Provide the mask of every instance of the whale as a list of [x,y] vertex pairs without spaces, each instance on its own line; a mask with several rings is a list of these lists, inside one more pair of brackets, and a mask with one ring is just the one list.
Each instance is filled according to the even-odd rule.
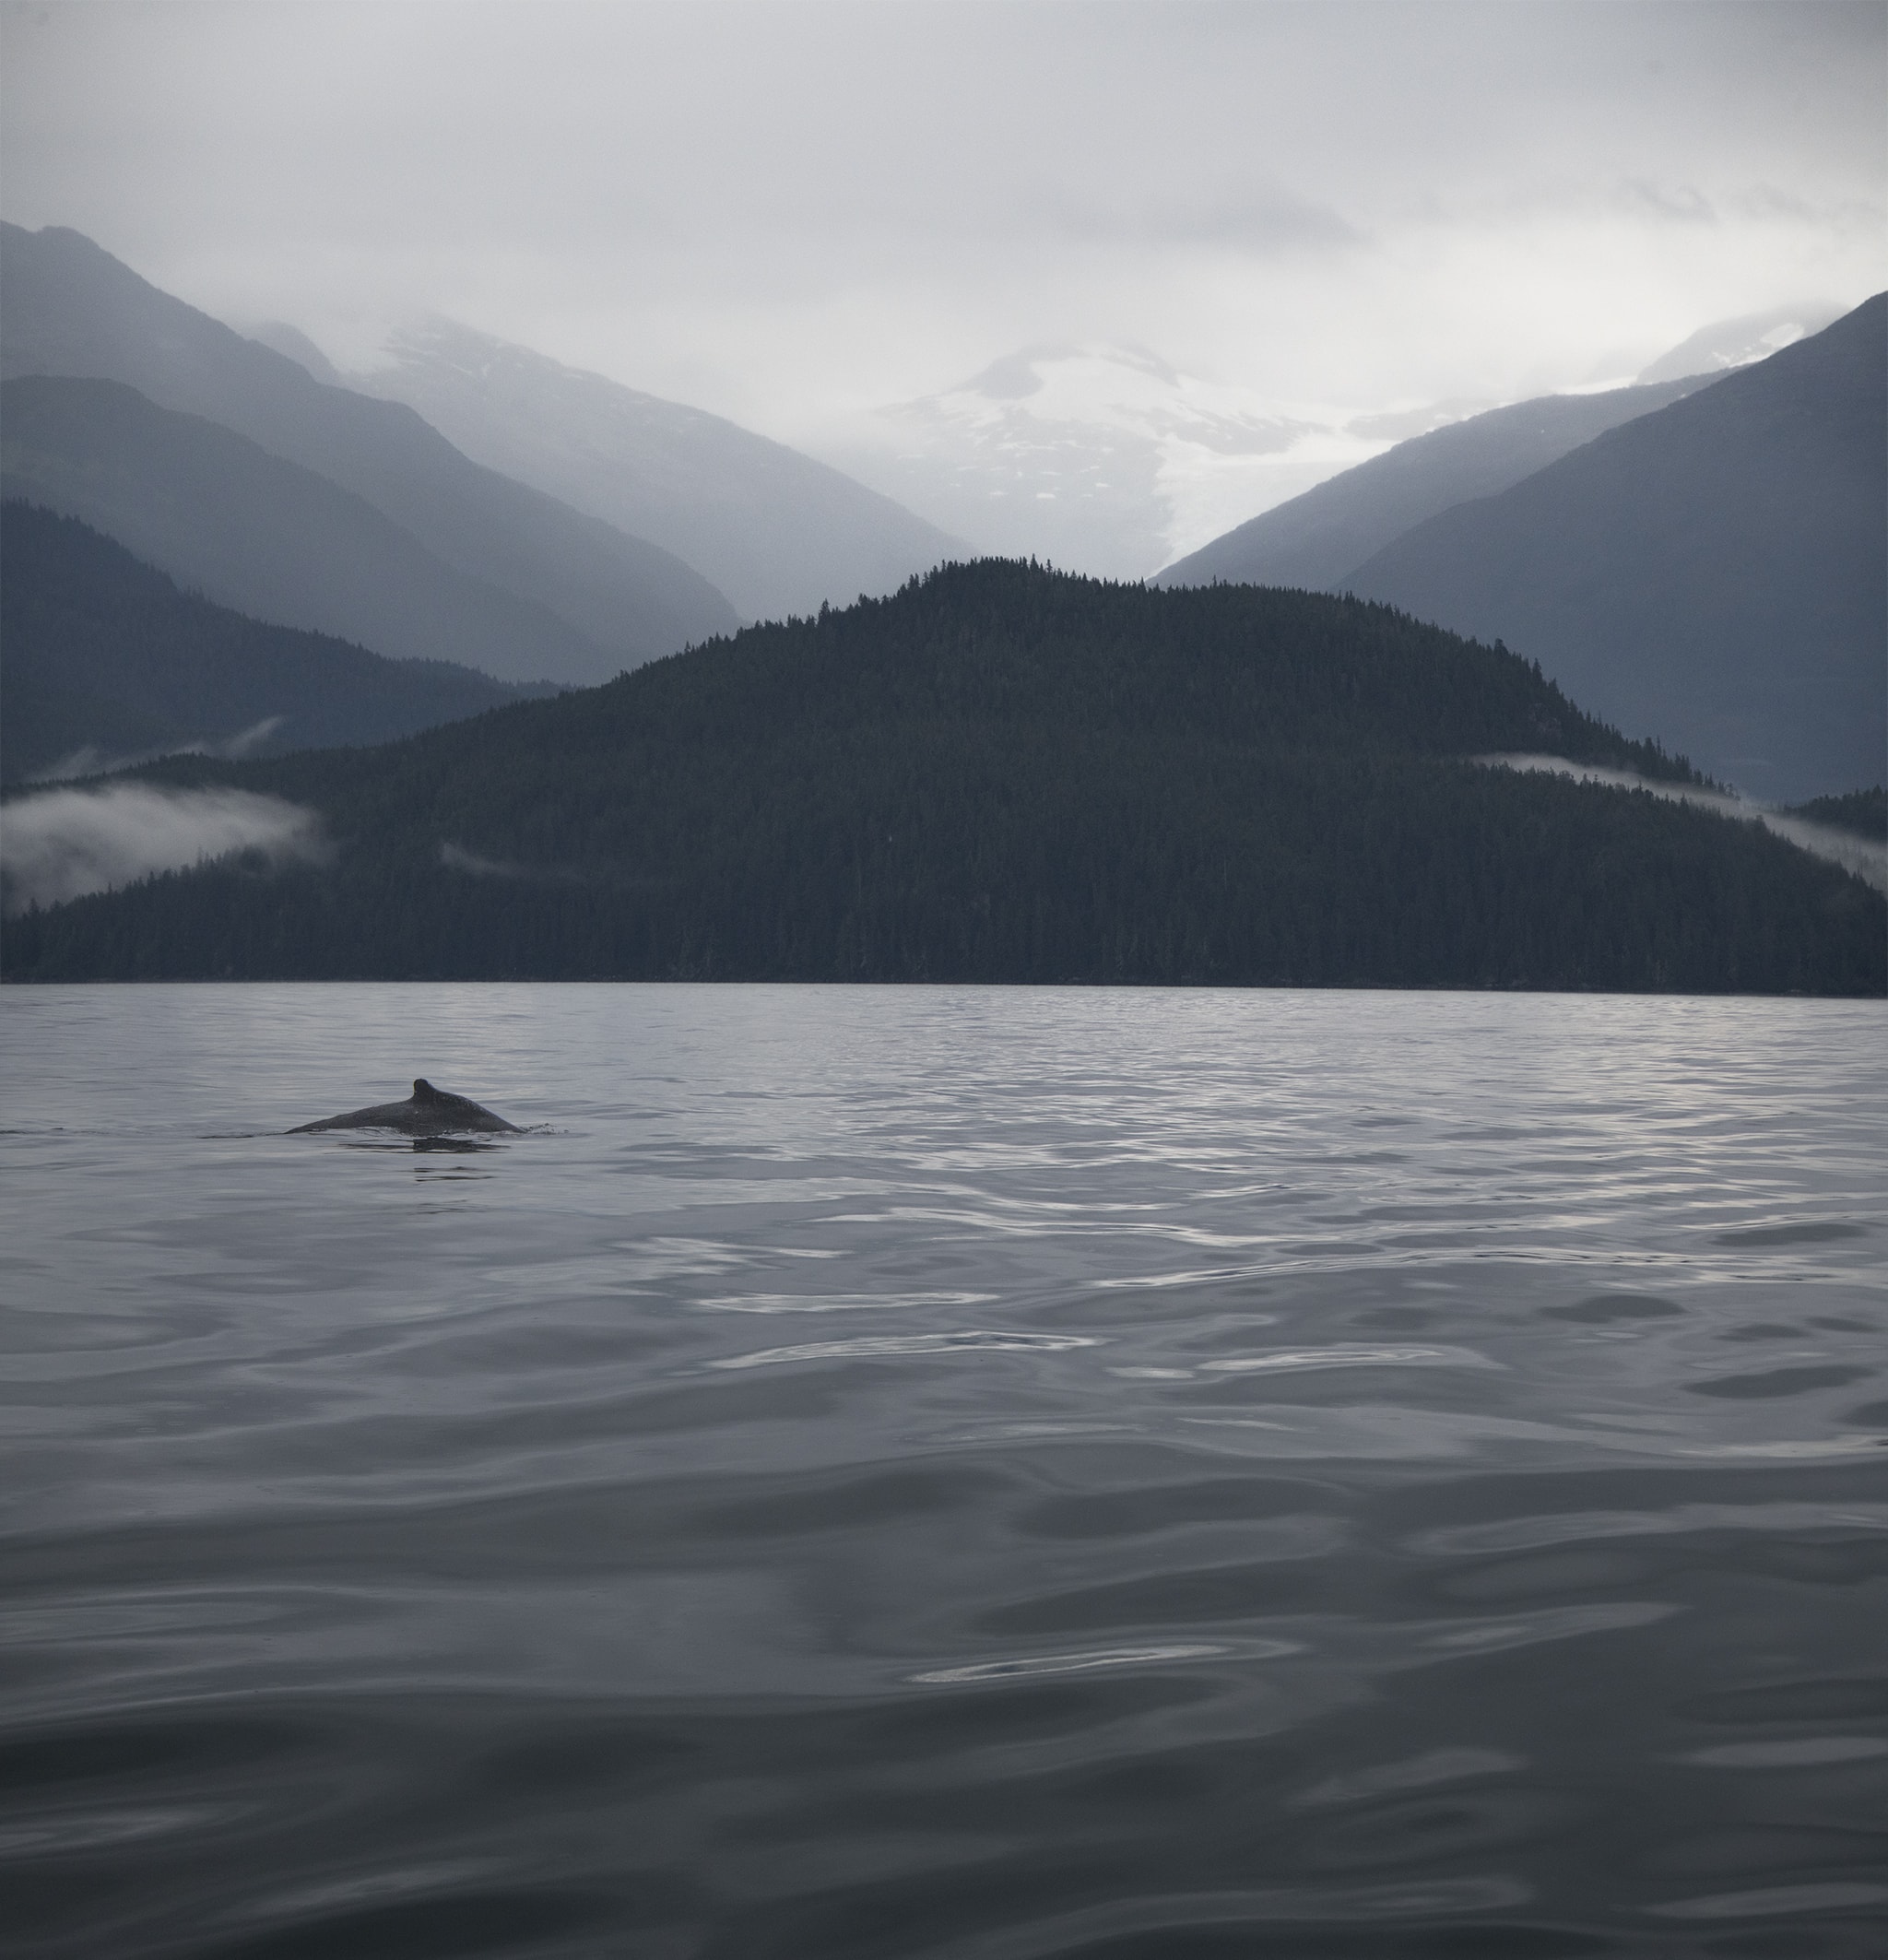
[[423,1079],[416,1079],[409,1099],[364,1108],[294,1127],[288,1135],[359,1128],[389,1128],[418,1137],[469,1132],[521,1133],[519,1127],[463,1096],[439,1090]]

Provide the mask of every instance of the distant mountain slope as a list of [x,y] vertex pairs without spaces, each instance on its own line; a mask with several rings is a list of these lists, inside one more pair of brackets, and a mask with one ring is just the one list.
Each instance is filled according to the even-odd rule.
[[6,495],[79,518],[178,581],[257,620],[330,633],[394,656],[454,660],[506,679],[527,681],[592,675],[603,656],[587,640],[547,610],[449,567],[365,501],[209,420],[157,407],[134,390],[116,382],[30,376],[0,384],[0,487]]
[[1362,564],[1346,582],[1355,590],[1467,634],[1507,641],[1599,714],[1655,735],[1710,772],[1766,800],[1796,801],[1881,780],[1888,744],[1888,295],[1881,295],[1830,326],[1672,405],[1611,431],[1498,495],[1458,506],[1408,532]]
[[31,505],[8,502],[0,515],[0,779],[15,783],[66,760],[79,769],[182,748],[238,743],[246,754],[295,748],[383,741],[522,698],[521,691],[469,668],[429,661],[393,661],[334,638],[261,624],[178,588],[170,579],[87,525]]
[[650,396],[450,323],[435,322],[395,338],[393,365],[348,378],[349,384],[411,407],[473,458],[666,549],[702,573],[749,619],[783,618],[885,593],[946,559],[970,555],[962,543],[839,471],[720,418]]
[[1551,396],[1485,412],[1404,442],[1239,525],[1158,573],[1153,583],[1165,586],[1204,584],[1218,580],[1320,590],[1338,589],[1353,570],[1410,527],[1458,503],[1503,490],[1612,427],[1658,409],[1717,380],[1716,373],[1586,396]]
[[207,418],[366,500],[449,565],[557,615],[596,649],[583,671],[541,669],[551,679],[593,679],[738,624],[736,612],[707,581],[670,554],[472,462],[408,408],[320,384],[300,365],[163,293],[76,231],[0,225],[0,377],[41,373],[124,382],[163,407]]
[[1657,384],[1689,376],[1717,378],[1728,372],[1765,358],[1801,338],[1821,332],[1850,309],[1823,301],[1800,302],[1706,324],[1644,368],[1635,378],[1642,384]]
[[1860,882],[1755,827],[1645,794],[1473,764],[1471,754],[1528,749],[1671,778],[1674,764],[1585,716],[1524,662],[1360,601],[1238,586],[1164,594],[991,561],[938,572],[892,596],[788,626],[758,627],[584,693],[506,710],[377,750],[304,754],[271,763],[167,762],[147,780],[266,791],[321,813],[333,859],[266,877],[210,867],[15,917],[0,949],[9,977],[638,977],[1526,986],[1881,992],[1888,974],[1888,906]]

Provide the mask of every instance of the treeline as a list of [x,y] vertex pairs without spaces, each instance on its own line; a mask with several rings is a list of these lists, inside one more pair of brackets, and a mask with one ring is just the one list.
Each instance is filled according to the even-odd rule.
[[1841,795],[1821,797],[1793,807],[1790,813],[1818,823],[1843,830],[1888,844],[1888,789],[1879,785]]
[[1888,916],[1878,895],[1757,828],[1648,796],[1476,765],[1479,754],[1540,750],[1677,781],[1686,765],[1590,721],[1522,661],[1357,601],[1245,587],[1157,593],[989,561],[935,573],[890,599],[747,632],[636,671],[607,688],[504,711],[377,750],[237,765],[178,760],[146,774],[179,785],[233,783],[320,808],[336,848],[332,864],[273,874],[224,864],[10,921],[4,961],[11,978],[311,977],[724,978],[1521,986],[1879,993],[1888,979]]

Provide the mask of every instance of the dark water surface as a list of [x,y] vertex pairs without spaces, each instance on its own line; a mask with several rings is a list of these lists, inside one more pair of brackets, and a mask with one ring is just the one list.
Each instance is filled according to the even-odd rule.
[[[805,988],[333,986],[7,990],[0,998],[5,1190],[0,1839],[9,1940],[27,1954],[280,1960],[463,1955],[1162,1960],[1231,1956],[1882,1955],[1888,1942],[1888,1403],[1883,1011],[1879,1004],[1358,994]],[[473,1151],[287,1128],[403,1092],[417,1073],[540,1128]]]

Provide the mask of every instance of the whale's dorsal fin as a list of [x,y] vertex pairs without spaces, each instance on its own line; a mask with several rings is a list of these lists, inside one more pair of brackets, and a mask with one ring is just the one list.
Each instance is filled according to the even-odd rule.
[[440,1094],[426,1079],[416,1079],[413,1084],[413,1100],[419,1103],[425,1103],[440,1100]]

